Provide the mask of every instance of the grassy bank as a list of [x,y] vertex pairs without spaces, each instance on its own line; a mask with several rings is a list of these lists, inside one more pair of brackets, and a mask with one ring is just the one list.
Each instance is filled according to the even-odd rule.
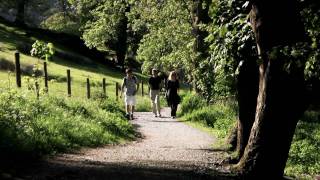
[[[302,118],[297,127],[295,133],[291,147],[285,171],[285,174],[299,179],[313,179],[315,176],[320,174],[320,124],[319,122],[320,112],[314,111],[307,111]],[[179,115],[181,120],[183,120],[195,127],[201,128],[210,133],[214,134],[220,141],[220,145],[225,146],[222,144],[236,121],[236,104],[233,102],[219,102],[208,106],[202,98],[194,94],[188,94],[183,98],[183,102],[181,103]]]
[[40,157],[47,154],[52,154],[58,152],[63,152],[76,149],[82,146],[94,147],[106,144],[119,143],[123,141],[134,137],[134,132],[130,123],[125,119],[123,110],[120,108],[119,104],[111,99],[87,101],[55,97],[53,96],[38,99],[28,92],[21,92],[11,91],[9,92],[0,94],[0,146],[1,156],[5,157],[6,155]]

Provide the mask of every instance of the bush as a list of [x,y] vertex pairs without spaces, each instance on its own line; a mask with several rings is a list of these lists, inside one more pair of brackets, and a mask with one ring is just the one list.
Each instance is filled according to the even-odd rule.
[[182,115],[192,112],[194,110],[196,110],[207,105],[204,99],[198,95],[194,94],[188,94],[184,96],[183,95],[182,101],[180,105],[180,107],[179,114]]
[[42,41],[36,40],[32,46],[32,48],[30,52],[31,56],[34,56],[45,60],[49,60],[53,56],[55,52],[54,47],[52,43],[46,43]]

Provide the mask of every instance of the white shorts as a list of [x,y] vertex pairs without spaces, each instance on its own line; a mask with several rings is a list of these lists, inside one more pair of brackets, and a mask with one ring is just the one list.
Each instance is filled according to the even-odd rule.
[[128,105],[132,105],[132,106],[136,105],[136,97],[134,96],[128,96],[126,95],[124,99],[125,100],[125,104]]

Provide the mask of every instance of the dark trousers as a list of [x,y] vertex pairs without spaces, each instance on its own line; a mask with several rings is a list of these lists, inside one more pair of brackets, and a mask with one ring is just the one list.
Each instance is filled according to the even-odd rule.
[[172,103],[170,107],[171,107],[171,116],[176,116],[177,108],[178,104]]

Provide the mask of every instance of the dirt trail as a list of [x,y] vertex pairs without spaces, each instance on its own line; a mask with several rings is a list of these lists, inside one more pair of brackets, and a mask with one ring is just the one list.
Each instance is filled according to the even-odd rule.
[[215,138],[207,134],[169,117],[169,109],[166,108],[162,110],[163,117],[159,118],[153,117],[152,113],[148,112],[135,113],[135,118],[132,122],[133,124],[141,134],[141,138],[139,138],[135,141],[122,145],[113,146],[91,149],[85,149],[75,154],[62,154],[52,159],[37,164],[30,169],[20,171],[22,179],[232,179],[219,164],[223,158],[223,152],[214,151],[211,144],[215,143]]

